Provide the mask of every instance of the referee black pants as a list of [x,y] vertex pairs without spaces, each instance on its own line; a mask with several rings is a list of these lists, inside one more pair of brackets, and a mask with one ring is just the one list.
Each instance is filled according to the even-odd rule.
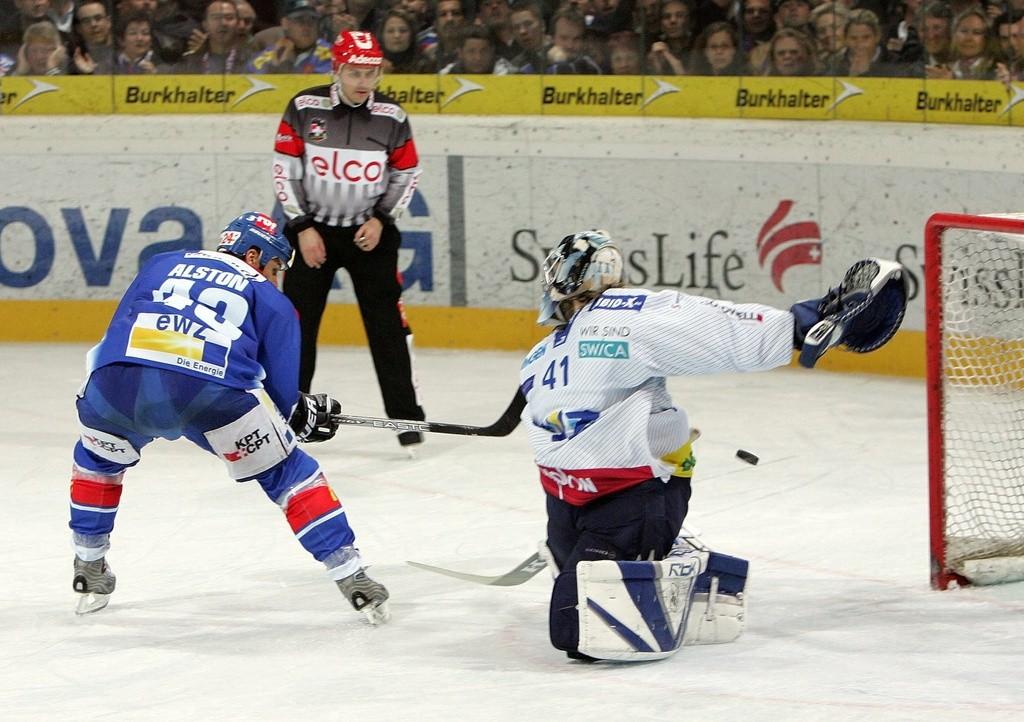
[[316,363],[318,333],[333,279],[339,267],[346,269],[353,285],[388,418],[425,419],[414,385],[408,337],[412,335],[401,305],[401,283],[397,264],[401,235],[395,225],[384,225],[379,245],[369,252],[358,250],[353,239],[358,227],[333,227],[317,223],[315,227],[323,237],[327,261],[318,269],[309,268],[298,252],[293,266],[286,272],[283,291],[298,311],[301,330],[300,389],[309,393]]

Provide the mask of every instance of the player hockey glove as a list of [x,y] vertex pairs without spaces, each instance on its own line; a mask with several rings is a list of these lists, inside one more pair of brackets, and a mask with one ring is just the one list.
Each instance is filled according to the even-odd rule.
[[869,258],[856,263],[849,269],[840,285],[832,289],[822,299],[812,299],[796,304],[790,309],[795,318],[794,347],[800,351],[799,363],[810,369],[830,347],[841,344],[853,352],[864,353],[880,348],[896,333],[904,317],[908,293],[908,278],[903,266],[895,262]]
[[341,423],[334,417],[341,412],[340,402],[325,394],[302,394],[289,420],[289,424],[296,434],[300,442],[320,442],[332,439]]

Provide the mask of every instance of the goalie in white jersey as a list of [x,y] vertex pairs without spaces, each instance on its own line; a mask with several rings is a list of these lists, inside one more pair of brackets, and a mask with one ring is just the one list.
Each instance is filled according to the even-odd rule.
[[841,285],[824,296],[783,310],[759,304],[739,304],[670,291],[623,288],[623,256],[604,231],[587,231],[566,237],[551,251],[544,265],[544,294],[538,323],[558,326],[524,359],[519,387],[527,402],[523,415],[547,500],[547,546],[557,575],[550,605],[551,643],[574,658],[640,660],[669,656],[682,644],[689,598],[712,571],[723,571],[713,589],[734,581],[733,596],[741,596],[747,563],[719,555],[688,558],[688,564],[657,563],[670,555],[689,503],[692,460],[689,444],[690,423],[684,410],[675,406],[666,389],[666,377],[768,369],[789,364],[794,349],[802,350],[810,366],[828,347],[842,342],[855,351],[873,350],[889,339],[899,326],[906,300],[905,276],[897,264],[871,259],[855,266]]

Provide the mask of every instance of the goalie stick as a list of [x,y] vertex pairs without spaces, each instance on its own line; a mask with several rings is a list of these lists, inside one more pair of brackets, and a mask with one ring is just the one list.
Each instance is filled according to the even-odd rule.
[[[492,586],[516,586],[527,582],[546,567],[548,562],[536,552],[521,562],[514,568],[506,573],[494,576],[480,575],[457,571],[413,561],[406,561],[410,566],[465,581]],[[691,444],[701,436],[700,430],[696,428],[691,428],[687,444]]]
[[459,435],[499,437],[507,436],[518,426],[521,412],[525,406],[525,397],[517,390],[516,395],[498,420],[488,426],[474,426],[441,422],[392,419],[336,414],[332,415],[332,420],[340,424],[363,426],[400,431],[428,432]]

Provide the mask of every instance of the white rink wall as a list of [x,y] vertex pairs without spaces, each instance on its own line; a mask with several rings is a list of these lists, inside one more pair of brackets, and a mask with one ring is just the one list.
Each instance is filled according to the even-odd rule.
[[[869,254],[898,259],[912,270],[914,297],[904,329],[923,329],[923,304],[920,297],[923,224],[936,211],[980,213],[1022,210],[1024,137],[1017,129],[884,123],[522,117],[423,116],[412,118],[424,170],[416,200],[402,224],[406,245],[400,262],[407,280],[406,300],[411,306],[524,309],[536,307],[539,265],[547,249],[564,234],[586,227],[605,228],[623,243],[631,284],[779,305],[817,294],[837,281],[850,263]],[[0,301],[116,299],[149,253],[210,241],[221,225],[242,210],[272,208],[271,151],[277,116],[5,117],[0,151],[14,173],[0,192]],[[352,300],[343,277],[331,300]]]

